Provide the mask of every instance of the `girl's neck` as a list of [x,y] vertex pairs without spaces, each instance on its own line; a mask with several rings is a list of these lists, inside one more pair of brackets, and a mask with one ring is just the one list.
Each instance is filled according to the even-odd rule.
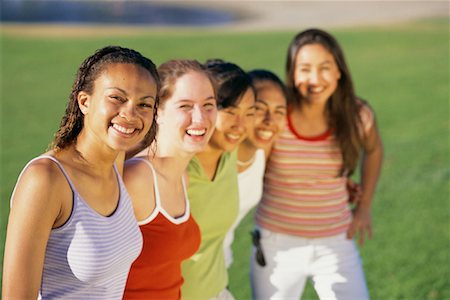
[[90,170],[89,174],[90,173],[96,174],[100,176],[105,176],[109,174],[114,163],[119,153],[118,151],[112,151],[109,147],[105,146],[101,147],[97,147],[94,145],[89,145],[78,140],[77,142],[67,150],[69,154],[72,158],[73,162],[80,165],[85,171]]
[[325,111],[325,105],[316,104],[312,105],[303,104],[300,106],[294,107],[290,113],[290,122],[295,130],[300,136],[307,137],[316,137],[321,135],[325,133],[329,128],[327,119]]
[[219,163],[217,162],[221,159],[220,158],[224,152],[222,149],[214,148],[209,145],[208,145],[205,150],[196,154],[196,157],[202,162],[209,163],[216,162],[217,165]]
[[239,145],[238,150],[238,159],[245,160],[249,158],[255,154],[258,149],[249,139],[246,139]]
[[169,180],[178,181],[185,171],[190,161],[194,155],[176,156],[163,156],[157,153],[154,158],[150,157],[150,160],[155,167],[157,171]]
[[196,154],[196,156],[200,163],[207,177],[212,181],[215,177],[216,172],[219,164],[220,159],[224,152],[222,149],[214,148],[209,145],[204,149],[206,150]]
[[302,105],[294,107],[293,111],[297,111],[298,114],[302,116],[303,119],[308,120],[325,120],[326,118],[326,103],[311,103],[304,102]]
[[245,170],[253,164],[255,158],[256,152],[258,148],[254,146],[254,144],[246,138],[239,146],[237,155],[238,163],[238,171],[241,172]]
[[163,138],[159,139],[157,137],[156,154],[152,158],[151,154],[149,158],[155,166],[159,173],[164,175],[168,179],[172,178],[178,180],[184,173],[190,161],[196,153],[187,152],[180,149],[176,147],[171,144],[167,144]]

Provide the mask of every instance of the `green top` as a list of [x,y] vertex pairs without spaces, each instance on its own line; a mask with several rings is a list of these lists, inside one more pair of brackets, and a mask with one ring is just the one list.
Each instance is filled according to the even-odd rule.
[[198,224],[201,232],[201,244],[198,251],[189,259],[182,263],[182,273],[185,281],[182,287],[181,299],[209,299],[218,295],[228,284],[228,276],[224,258],[223,245],[224,238],[236,219],[238,213],[239,203],[237,175],[237,151],[232,153],[226,152],[221,156],[215,177],[212,182],[207,178],[199,161],[195,156],[188,165],[189,181],[188,194],[191,213]]

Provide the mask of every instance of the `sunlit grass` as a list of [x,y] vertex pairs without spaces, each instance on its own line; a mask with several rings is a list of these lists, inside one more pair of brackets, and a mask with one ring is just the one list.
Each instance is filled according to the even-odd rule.
[[[394,27],[372,27],[332,31],[341,42],[349,62],[358,94],[369,101],[376,112],[385,147],[385,158],[383,171],[373,208],[375,229],[374,238],[361,249],[367,279],[372,299],[450,299],[450,288],[449,157],[449,20],[436,20],[412,23]],[[295,32],[263,33],[197,32],[144,33],[127,37],[27,37],[3,33],[1,43],[1,175],[0,240],[4,239],[9,199],[18,174],[27,161],[43,152],[49,143],[60,122],[76,70],[83,59],[99,48],[111,43],[133,48],[159,63],[172,58],[195,58],[202,61],[208,58],[222,58],[237,63],[246,69],[267,68],[283,76],[286,49]],[[235,261],[230,271],[230,288],[237,299],[250,299],[250,291],[248,277],[250,246],[249,234],[253,221],[250,215],[238,230],[234,247]],[[304,295],[306,299],[317,299],[309,285]],[[3,241],[0,248],[3,254]]]

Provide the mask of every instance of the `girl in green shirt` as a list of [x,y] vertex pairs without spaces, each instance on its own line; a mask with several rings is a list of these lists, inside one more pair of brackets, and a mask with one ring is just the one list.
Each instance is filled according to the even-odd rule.
[[239,202],[237,176],[236,148],[245,138],[249,130],[253,127],[255,111],[255,93],[250,79],[246,73],[236,65],[218,60],[206,62],[207,67],[217,82],[217,96],[218,114],[214,133],[205,150],[197,154],[190,162],[188,168],[189,180],[188,195],[191,205],[191,212],[200,227],[202,240],[199,251],[181,265],[185,282],[182,288],[182,299],[234,299],[226,288],[228,284],[228,276],[224,258],[223,243],[225,236],[237,217]]

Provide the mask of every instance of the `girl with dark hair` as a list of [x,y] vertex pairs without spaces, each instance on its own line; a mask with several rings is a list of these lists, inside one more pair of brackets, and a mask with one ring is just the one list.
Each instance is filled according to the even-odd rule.
[[191,204],[191,211],[200,228],[201,234],[201,242],[199,250],[189,259],[182,263],[182,271],[185,281],[182,290],[183,299],[234,299],[226,288],[228,284],[228,275],[223,252],[223,241],[227,232],[235,221],[238,211],[237,159],[235,150],[245,137],[248,130],[254,121],[255,105],[255,95],[248,75],[235,64],[215,60],[206,64],[216,81],[217,89],[218,114],[214,132],[205,150],[195,155],[188,166],[189,181],[188,194]]
[[20,175],[12,196],[5,251],[2,294],[7,299],[121,299],[130,267],[142,249],[142,237],[134,216],[130,198],[114,163],[119,153],[128,149],[145,139],[148,144],[153,140],[156,129],[154,119],[158,102],[159,78],[154,64],[135,50],[113,46],[109,46],[99,50],[83,62],[78,71],[65,114],[50,150],[29,162]]
[[200,243],[200,229],[190,213],[190,203],[186,191],[187,179],[184,174],[188,164],[194,155],[206,147],[214,130],[217,112],[215,91],[212,79],[204,66],[193,60],[171,60],[159,66],[158,71],[161,78],[160,104],[158,108],[158,133],[155,143],[133,158],[125,162],[124,181],[131,196],[135,213],[143,236],[143,248],[141,254],[132,265],[125,290],[124,299],[180,299],[183,280],[181,272],[181,263],[196,252]]
[[282,81],[273,73],[267,70],[258,69],[248,72],[256,92],[255,111],[255,120],[253,125],[249,130],[247,138],[239,145],[238,152],[238,159],[237,163],[238,167],[239,201],[239,211],[238,216],[233,226],[229,231],[224,241],[224,247],[226,264],[229,268],[233,260],[231,246],[234,239],[234,232],[243,218],[247,215],[250,210],[255,207],[260,200],[262,195],[263,185],[263,178],[265,169],[266,159],[269,154],[273,143],[280,132],[284,129],[287,106],[286,101],[286,90]]
[[[371,238],[371,204],[382,163],[382,144],[375,121],[374,114],[369,105],[355,95],[351,77],[341,48],[335,38],[328,33],[317,29],[311,29],[300,33],[294,38],[289,48],[286,68],[287,72],[288,105],[287,126],[273,146],[266,170],[263,197],[256,211],[256,222],[259,229],[254,237],[254,257],[251,263],[251,274],[254,299],[297,299],[302,293],[306,279],[312,278],[317,294],[322,299],[365,299],[369,297],[358,251],[352,239],[357,232],[361,245],[367,235]],[[348,179],[354,172],[361,157],[362,194],[353,214],[349,204]]]

